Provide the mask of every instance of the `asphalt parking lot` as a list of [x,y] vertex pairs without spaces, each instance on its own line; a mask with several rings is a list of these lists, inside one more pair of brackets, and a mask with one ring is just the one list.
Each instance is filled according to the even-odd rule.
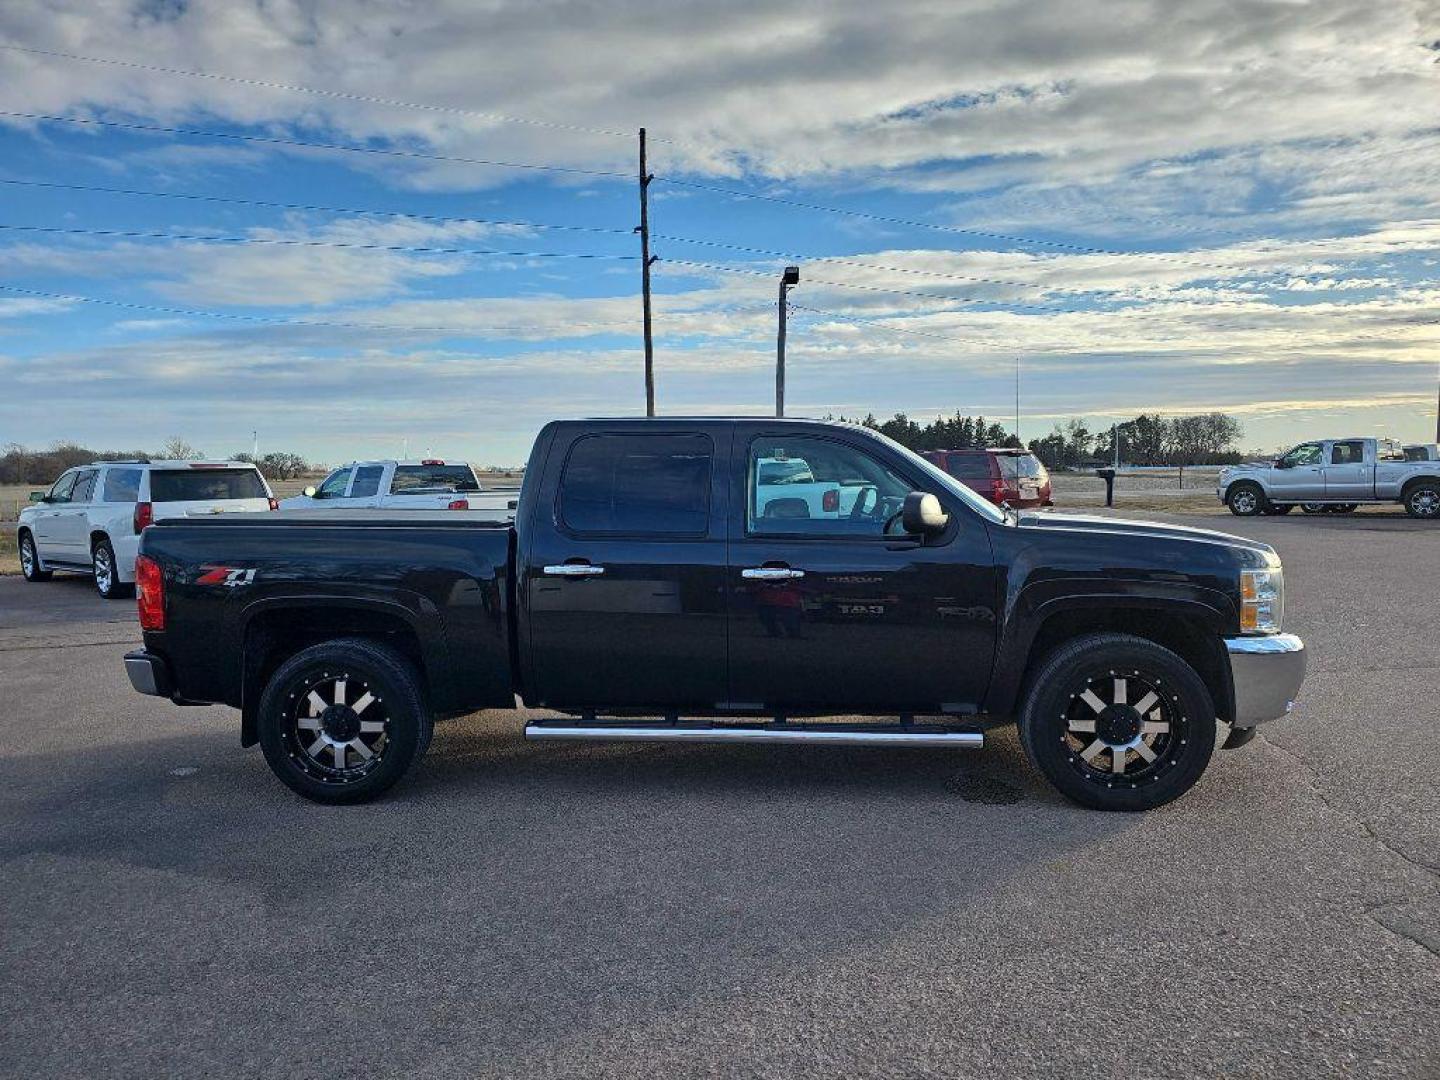
[[1067,804],[1031,771],[1008,730],[981,751],[525,744],[516,714],[483,713],[439,726],[429,757],[389,798],[369,806],[330,809],[303,802],[273,779],[257,751],[238,748],[238,715],[224,708],[182,709],[132,693],[118,661],[138,637],[131,604],[101,602],[81,578],[41,586],[0,578],[0,1073],[11,1076],[837,1076],[1412,1077],[1440,1075],[1440,586],[1440,528],[1391,513],[1350,518],[1174,519],[1270,541],[1285,559],[1291,628],[1311,645],[1311,671],[1297,710],[1243,750],[1219,753],[1199,786],[1180,802],[1144,815],[1102,815]]

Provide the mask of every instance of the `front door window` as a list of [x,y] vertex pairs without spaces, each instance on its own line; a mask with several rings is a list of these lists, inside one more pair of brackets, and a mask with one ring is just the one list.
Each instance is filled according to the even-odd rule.
[[825,538],[855,537],[876,539],[903,531],[898,516],[911,485],[886,466],[858,448],[819,436],[755,439],[750,446],[747,479],[747,531],[750,535]]

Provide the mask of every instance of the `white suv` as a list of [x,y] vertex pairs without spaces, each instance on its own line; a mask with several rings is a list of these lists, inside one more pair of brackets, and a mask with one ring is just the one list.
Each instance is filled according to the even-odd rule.
[[119,461],[96,463],[67,470],[45,493],[31,493],[32,504],[19,515],[18,540],[23,575],[29,581],[47,581],[55,570],[92,573],[99,593],[108,600],[133,593],[134,567],[140,535],[147,524],[162,518],[277,509],[267,482],[252,465],[237,462]]

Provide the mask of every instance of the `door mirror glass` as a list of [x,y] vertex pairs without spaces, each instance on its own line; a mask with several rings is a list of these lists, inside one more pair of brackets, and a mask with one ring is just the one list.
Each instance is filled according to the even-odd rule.
[[303,494],[305,497],[312,498],[316,497],[317,491],[316,487],[313,485],[308,485],[303,490]]
[[43,503],[47,501],[47,497],[44,492],[38,491],[33,491],[29,493],[29,501],[33,503]]
[[944,530],[949,520],[938,499],[932,494],[926,492],[912,491],[905,497],[902,513],[902,522],[906,532],[915,535],[934,535]]

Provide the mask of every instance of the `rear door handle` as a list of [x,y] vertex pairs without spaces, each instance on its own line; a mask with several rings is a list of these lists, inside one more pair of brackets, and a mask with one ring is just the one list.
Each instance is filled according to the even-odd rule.
[[742,577],[746,579],[767,581],[800,579],[805,576],[803,570],[780,567],[759,567],[742,569]]
[[567,563],[544,566],[543,571],[546,576],[575,577],[593,577],[603,575],[605,571],[605,567],[584,563]]

